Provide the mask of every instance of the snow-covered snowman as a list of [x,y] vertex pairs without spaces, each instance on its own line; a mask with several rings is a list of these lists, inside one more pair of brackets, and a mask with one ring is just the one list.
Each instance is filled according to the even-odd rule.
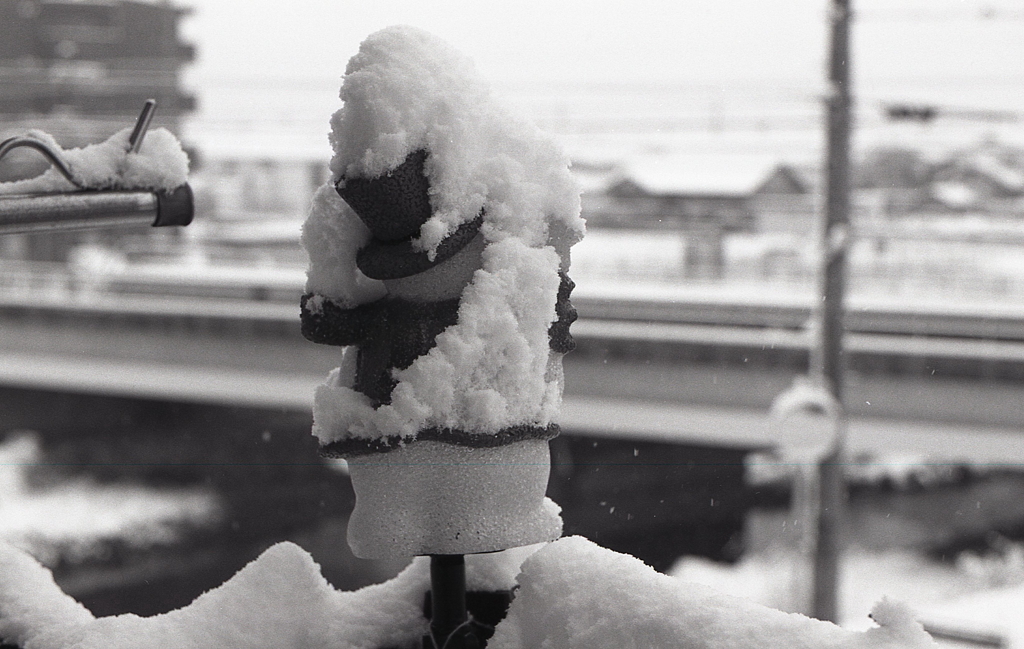
[[303,334],[314,342],[345,347],[342,363],[315,392],[314,429],[325,455],[347,459],[357,500],[347,534],[354,553],[364,558],[487,552],[551,540],[561,535],[559,508],[544,496],[550,469],[548,440],[559,433],[555,420],[562,393],[561,356],[574,346],[568,329],[576,314],[570,303],[569,248],[584,235],[577,188],[564,153],[535,127],[504,111],[466,58],[433,35],[408,27],[391,27],[368,37],[348,65],[341,90],[342,107],[332,118],[332,181],[319,189],[302,235],[310,262],[301,318]]

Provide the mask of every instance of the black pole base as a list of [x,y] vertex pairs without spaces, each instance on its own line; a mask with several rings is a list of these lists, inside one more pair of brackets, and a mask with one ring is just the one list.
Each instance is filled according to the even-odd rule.
[[504,618],[512,598],[512,591],[466,591],[464,555],[431,555],[431,589],[424,596],[424,616],[430,620],[430,633],[422,638],[422,649],[484,649],[487,641],[494,633],[496,625]]
[[430,617],[430,633],[424,637],[423,649],[480,649],[472,644],[473,637],[468,633],[469,619],[466,603],[465,559],[463,554],[457,555],[430,555],[431,596],[433,605]]

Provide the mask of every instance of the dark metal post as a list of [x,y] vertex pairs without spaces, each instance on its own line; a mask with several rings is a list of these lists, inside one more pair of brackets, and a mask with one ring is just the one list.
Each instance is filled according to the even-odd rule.
[[157,103],[155,99],[148,99],[145,103],[138,119],[129,138],[129,152],[136,153],[140,150],[145,135],[149,128]]
[[466,627],[469,619],[466,603],[465,555],[430,555],[431,596],[431,610],[430,633],[432,647],[427,647],[427,640],[424,641],[424,649],[470,649],[470,645],[479,646],[467,628],[465,633],[456,632],[461,627]]
[[[850,152],[851,112],[849,44],[850,0],[831,0],[829,8],[830,46],[828,67],[827,124],[825,167],[825,189],[822,236],[823,260],[818,327],[819,338],[813,352],[812,369],[842,407],[844,386],[843,319],[847,252],[850,240]],[[819,619],[837,621],[838,611],[837,598],[845,489],[843,470],[843,417],[841,413],[837,424],[841,427],[833,449],[819,464],[820,508],[817,523],[812,600],[812,615]]]

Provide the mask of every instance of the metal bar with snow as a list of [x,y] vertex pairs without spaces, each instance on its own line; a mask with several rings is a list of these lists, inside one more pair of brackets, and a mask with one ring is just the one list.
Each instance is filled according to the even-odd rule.
[[187,183],[188,159],[177,140],[164,129],[155,130],[143,146],[156,103],[150,99],[145,105],[133,129],[121,130],[105,142],[66,151],[47,133],[35,131],[0,142],[0,161],[10,152],[19,148],[29,148],[45,156],[53,167],[35,178],[0,184],[0,234],[98,228],[131,225],[151,225],[155,227],[190,224],[194,211],[192,190]]

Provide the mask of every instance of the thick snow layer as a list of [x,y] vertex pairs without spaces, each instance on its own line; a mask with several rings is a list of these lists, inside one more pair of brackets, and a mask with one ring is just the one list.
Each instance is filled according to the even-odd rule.
[[579,190],[568,169],[569,160],[548,135],[508,111],[492,98],[490,86],[480,77],[470,60],[437,37],[412,27],[398,26],[385,29],[369,36],[348,64],[340,95],[345,105],[333,116],[331,142],[335,153],[330,165],[335,178],[376,177],[400,165],[410,153],[424,148],[429,154],[425,170],[431,186],[433,215],[422,228],[420,244],[424,250],[434,250],[444,237],[485,210],[485,232],[491,241],[510,236],[522,238],[533,247],[547,243],[547,219],[558,219],[580,239],[584,226],[579,216]]
[[27,646],[29,640],[60,628],[81,626],[94,620],[92,614],[76,601],[64,594],[56,584],[49,570],[44,567],[27,554],[0,540],[0,634],[0,638],[6,642]]
[[[370,238],[369,231],[356,215],[340,197],[331,183],[325,183],[314,193],[308,217],[302,227],[301,242],[309,257],[309,263],[305,288],[306,292],[314,294],[314,300],[324,295],[342,306],[353,306],[383,297],[385,290],[382,282],[365,277],[355,266],[357,252]],[[309,308],[316,308],[316,302]]]
[[[934,643],[902,605],[885,599],[871,613],[879,626],[864,632],[846,631],[832,624],[763,607],[660,574],[636,559],[607,550],[579,537],[570,537],[545,546],[467,557],[467,585],[470,590],[509,589],[515,578],[518,588],[508,615],[489,642],[490,649],[627,649],[632,648],[721,649],[872,649],[933,647]],[[171,649],[184,648],[253,649],[257,647],[344,649],[414,646],[428,627],[421,610],[424,592],[429,589],[429,559],[419,558],[393,580],[349,593],[332,589],[306,551],[288,542],[273,546],[220,587],[201,595],[190,606],[146,619],[131,614],[97,619],[58,589],[47,570],[19,550],[0,543],[0,636],[27,649]]]
[[[313,559],[298,546],[288,543],[276,544],[222,585],[202,595],[187,607],[145,619],[131,614],[96,619],[80,605],[59,590],[48,571],[23,552],[0,542],[0,637],[25,649],[193,649],[204,646],[222,649],[288,648],[359,649],[412,646],[428,629],[422,613],[423,594],[429,589],[429,558],[418,558],[392,581],[349,592],[336,591],[325,581]],[[466,571],[469,590],[501,590],[510,588],[524,556],[536,548],[522,548],[505,552],[467,557]]]
[[[561,395],[561,372],[549,363],[548,328],[554,319],[559,270],[568,270],[569,247],[583,237],[578,186],[569,170],[569,158],[540,130],[505,111],[467,59],[434,36],[411,27],[392,27],[369,36],[349,63],[341,91],[344,106],[332,117],[333,172],[336,180],[379,176],[401,164],[411,152],[427,150],[425,172],[430,182],[432,214],[414,242],[429,253],[456,227],[483,214],[484,261],[463,293],[457,323],[437,337],[435,348],[398,373],[391,404],[375,409],[363,395],[352,390],[347,366],[332,375],[316,396],[314,431],[323,444],[350,437],[413,436],[424,428],[441,426],[487,435],[518,424],[547,426],[556,413]],[[366,227],[324,187],[317,195],[302,237],[310,259],[307,290],[347,307],[379,297],[381,289],[358,272],[354,257],[367,238]],[[309,307],[315,310],[320,298],[315,296]]]
[[[860,630],[870,626],[869,614],[873,605],[883,596],[910,603],[916,610],[988,587],[981,578],[969,576],[965,570],[930,560],[918,553],[906,550],[868,551],[852,548],[844,553],[840,567],[838,602],[839,623],[845,628]],[[682,557],[668,573],[681,581],[699,583],[719,591],[787,612],[809,611],[810,601],[809,586],[811,574],[810,558],[801,556],[792,550],[773,547],[764,551],[745,555],[741,561],[733,565],[726,565],[698,557]]]
[[172,190],[186,183],[189,169],[189,160],[176,137],[163,127],[148,131],[138,152],[129,153],[129,139],[132,129],[126,127],[105,141],[80,148],[62,150],[52,136],[40,131],[31,131],[29,135],[48,144],[57,151],[61,151],[75,179],[81,187],[76,187],[53,167],[35,178],[0,184],[0,194],[31,194],[65,192],[81,188],[129,190]]
[[613,552],[580,537],[569,537],[551,544],[527,559],[517,580],[519,587],[506,619],[499,625],[488,649],[523,649],[534,646],[549,649],[617,649],[642,648],[705,649],[879,648],[907,649],[936,646],[903,605],[886,599],[876,605],[871,614],[879,626],[864,632],[847,631],[833,624],[775,610],[717,592],[702,585],[684,582],[656,572],[634,557]]
[[392,394],[392,403],[374,409],[367,397],[349,388],[355,369],[355,353],[347,353],[344,362],[315,393],[315,433],[323,444],[349,437],[373,438],[390,435],[414,437],[418,431],[428,427],[455,428],[474,434],[494,433],[503,428],[524,423],[546,426],[553,420],[561,400],[561,373],[549,374],[548,328],[553,320],[559,279],[557,273],[558,257],[551,248],[529,248],[514,238],[488,246],[483,252],[484,264],[463,294],[458,323],[438,335],[434,349],[395,374],[399,381]]

